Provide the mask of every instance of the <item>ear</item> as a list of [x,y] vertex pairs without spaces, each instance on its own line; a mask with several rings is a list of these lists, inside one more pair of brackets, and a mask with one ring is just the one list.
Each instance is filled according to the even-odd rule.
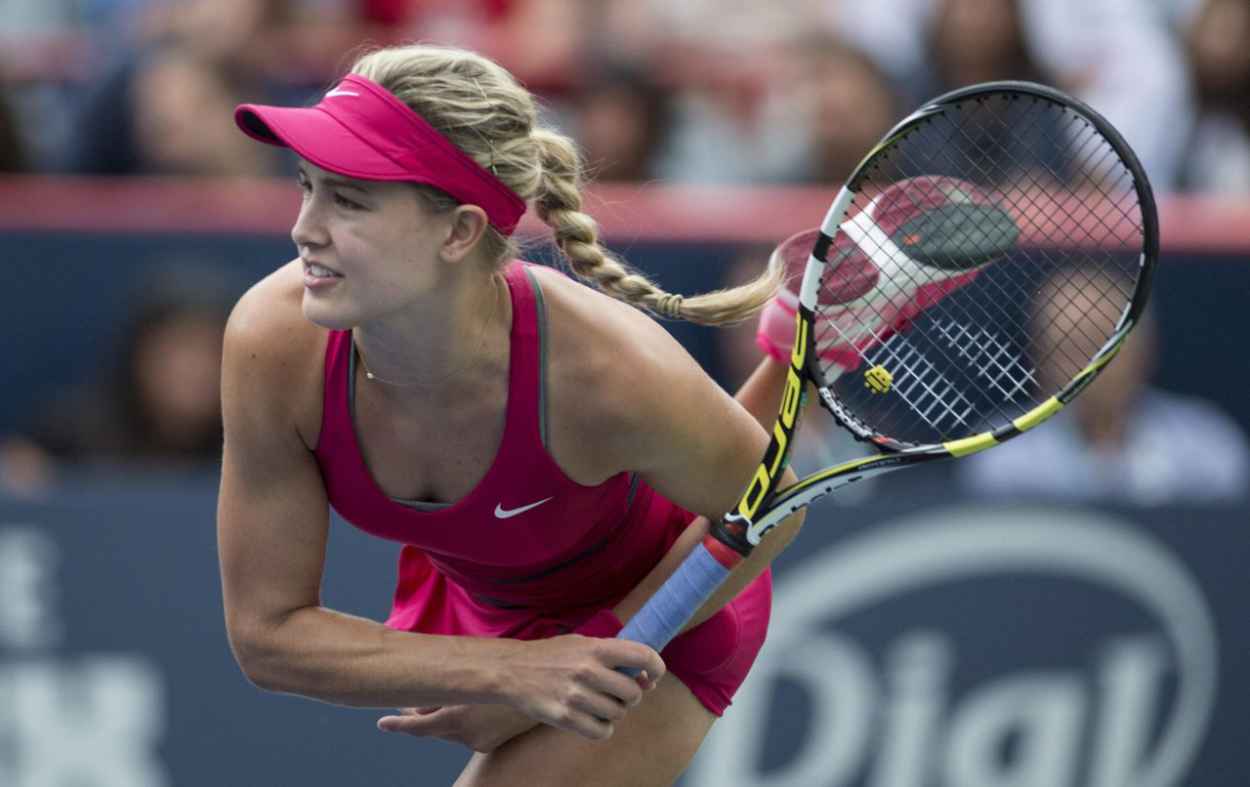
[[472,252],[484,234],[488,226],[488,219],[483,209],[475,205],[458,205],[451,213],[447,236],[440,250],[440,255],[447,262],[460,262]]

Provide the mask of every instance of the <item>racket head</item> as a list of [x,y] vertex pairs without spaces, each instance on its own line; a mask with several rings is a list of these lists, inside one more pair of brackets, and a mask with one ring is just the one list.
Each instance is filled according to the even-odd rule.
[[[1117,131],[1090,107],[1052,88],[1025,82],[995,82],[965,88],[938,97],[895,126],[858,166],[841,191],[812,242],[798,299],[803,374],[816,385],[822,405],[857,437],[891,453],[961,456],[1004,442],[1050,418],[1098,376],[1142,317],[1158,255],[1158,222],[1152,190],[1138,159]],[[782,252],[792,262],[797,249]]]

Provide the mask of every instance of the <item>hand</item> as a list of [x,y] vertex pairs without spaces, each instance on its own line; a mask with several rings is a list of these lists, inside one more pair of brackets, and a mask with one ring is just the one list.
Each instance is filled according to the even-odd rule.
[[512,707],[495,704],[460,705],[437,708],[413,708],[401,709],[398,715],[385,716],[377,722],[378,730],[408,734],[417,737],[432,737],[464,745],[477,752],[491,752],[513,738],[537,726],[538,722]]
[[[565,635],[549,639],[513,643],[516,647],[505,656],[504,702],[534,720],[596,740],[610,738],[616,723],[640,701],[644,692],[653,688],[666,670],[658,653],[644,645],[627,640]],[[618,671],[618,666],[640,670],[638,678],[631,678]]]
[[[760,313],[756,342],[760,349],[782,365],[789,365],[795,333],[800,288],[811,250],[820,232],[814,228],[796,234],[785,240],[774,249],[769,263],[771,267],[781,266],[784,271],[783,283],[776,296],[765,305]],[[871,292],[878,282],[879,276],[876,266],[844,233],[838,233],[828,255],[832,265],[824,286],[823,303],[828,306],[835,303],[851,303]],[[840,341],[839,333],[821,330],[817,335],[818,342],[825,341],[818,349],[826,360],[843,360],[847,349]]]

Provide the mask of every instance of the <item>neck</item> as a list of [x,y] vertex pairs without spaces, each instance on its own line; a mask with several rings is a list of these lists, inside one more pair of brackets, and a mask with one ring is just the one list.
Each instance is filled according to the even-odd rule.
[[505,348],[510,326],[510,313],[507,286],[501,275],[487,277],[467,276],[452,289],[441,289],[419,302],[411,304],[401,313],[358,326],[353,331],[353,339],[361,357],[364,377],[381,389],[431,390],[446,386],[476,369]]

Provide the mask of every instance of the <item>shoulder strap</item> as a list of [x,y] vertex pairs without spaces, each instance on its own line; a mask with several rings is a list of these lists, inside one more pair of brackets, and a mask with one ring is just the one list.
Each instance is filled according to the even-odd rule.
[[535,441],[541,446],[545,441],[545,423],[542,378],[543,346],[540,325],[538,291],[525,262],[515,261],[508,266],[504,273],[509,289],[513,313],[512,318],[509,365],[509,386],[506,429],[504,440],[505,446],[517,438]]

